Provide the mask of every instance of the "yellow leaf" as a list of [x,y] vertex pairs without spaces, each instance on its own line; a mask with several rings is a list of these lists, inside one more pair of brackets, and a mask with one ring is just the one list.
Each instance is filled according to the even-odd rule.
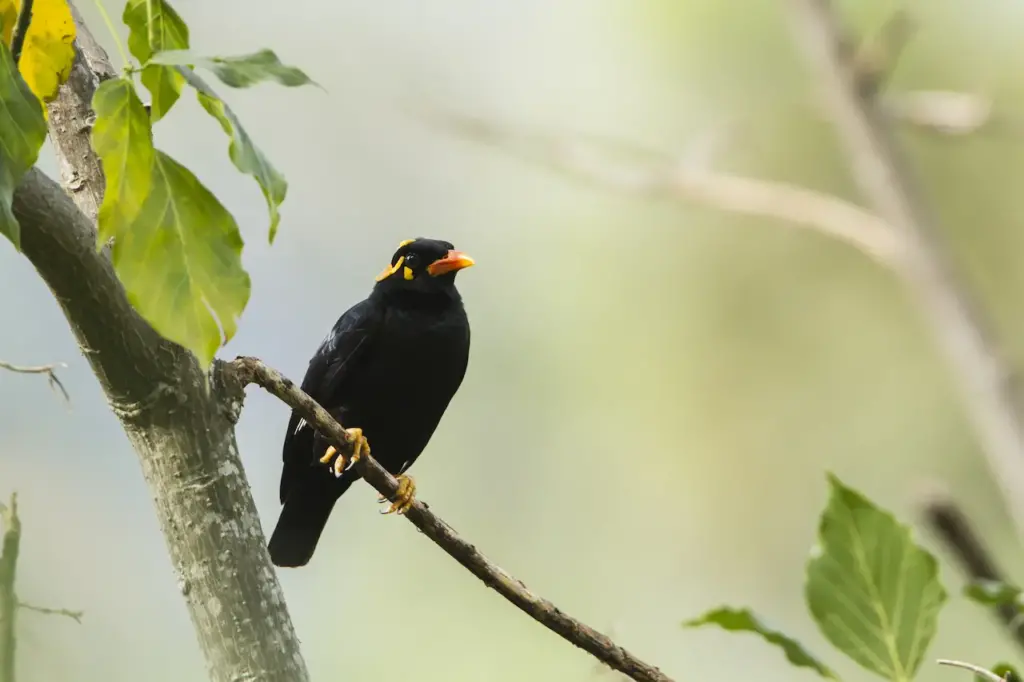
[[[74,57],[73,42],[76,35],[76,30],[67,0],[33,0],[31,21],[19,64],[19,70],[32,92],[42,101],[48,102],[54,99],[60,86],[69,76]],[[1,38],[9,46],[21,0],[0,0],[0,23],[3,27]]]

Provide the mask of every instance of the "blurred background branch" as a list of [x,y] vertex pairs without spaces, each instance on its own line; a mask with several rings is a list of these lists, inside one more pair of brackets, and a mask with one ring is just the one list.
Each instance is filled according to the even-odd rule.
[[913,33],[917,27],[907,7],[899,7],[889,15],[878,30],[872,35],[861,41],[853,57],[853,65],[859,75],[862,85],[869,91],[878,92],[888,76],[892,73],[893,67],[907,46]]
[[880,97],[880,102],[887,113],[895,119],[942,135],[961,136],[979,132],[996,120],[991,99],[980,94],[948,90],[914,90],[900,93],[890,93]]
[[[881,217],[840,198],[796,185],[713,170],[714,153],[725,141],[728,130],[716,130],[695,140],[690,149],[675,157],[622,140],[537,130],[451,111],[417,110],[416,114],[426,122],[468,140],[476,141],[595,185],[626,194],[700,204],[731,213],[772,219],[791,226],[813,230],[852,246],[886,266],[899,269],[902,240]],[[977,94],[953,91],[919,90],[888,94],[881,102],[893,118],[937,133],[957,135],[976,133],[993,120],[991,100]],[[884,31],[886,51],[873,41],[869,51],[877,61],[880,54],[892,54],[896,30],[901,39],[906,39],[905,21],[891,21],[892,31]],[[862,50],[858,58],[866,59]]]
[[20,547],[21,525],[17,510],[17,495],[13,492],[7,506],[0,505],[0,520],[3,526],[2,546],[0,544],[0,682],[15,682],[15,674],[17,599],[15,588],[17,561]]
[[871,90],[864,87],[852,56],[852,40],[832,4],[826,0],[791,0],[796,36],[815,72],[857,185],[875,212],[894,228],[906,247],[899,273],[920,306],[952,368],[963,395],[963,400],[989,466],[1020,537],[1024,538],[1024,426],[1012,388],[1013,369],[1008,365],[991,332],[991,325],[947,261],[938,228],[938,221],[918,188],[915,175],[893,137],[891,122]]
[[[929,494],[922,506],[925,525],[935,534],[970,581],[993,581],[1001,583],[1009,583],[1007,575],[999,569],[993,555],[985,546],[980,535],[964,512],[948,494],[943,492]],[[1024,651],[1024,621],[1021,617],[1020,609],[1014,604],[1003,603],[993,606],[992,610],[1015,643]]]
[[746,177],[712,170],[708,163],[717,144],[708,144],[714,137],[700,138],[688,153],[676,158],[618,140],[599,139],[593,136],[565,135],[528,131],[461,114],[432,112],[424,115],[426,119],[463,137],[485,143],[547,167],[622,193],[702,204],[728,212],[770,218],[794,226],[814,230],[851,245],[878,261],[891,266],[901,259],[902,245],[885,222],[861,208],[839,198],[790,184]]
[[20,610],[28,610],[47,615],[56,615],[68,617],[80,623],[84,612],[64,609],[54,609],[36,606],[22,602],[18,599],[16,591],[16,578],[22,527],[18,512],[17,495],[13,492],[7,505],[0,504],[0,522],[3,528],[2,545],[0,545],[0,682],[16,682],[17,615]]

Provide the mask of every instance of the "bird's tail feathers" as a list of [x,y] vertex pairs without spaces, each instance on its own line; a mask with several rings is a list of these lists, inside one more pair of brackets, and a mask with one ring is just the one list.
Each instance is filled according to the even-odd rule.
[[298,567],[306,565],[311,558],[338,497],[348,486],[339,487],[336,479],[330,475],[325,476],[323,471],[311,471],[311,474],[289,491],[275,528],[268,543],[268,548],[273,564],[279,567]]

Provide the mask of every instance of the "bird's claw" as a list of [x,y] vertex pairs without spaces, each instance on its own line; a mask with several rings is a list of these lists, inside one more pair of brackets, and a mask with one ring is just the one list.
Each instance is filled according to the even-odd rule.
[[[415,491],[416,488],[414,480],[410,477],[405,475],[400,475],[396,477],[399,484],[388,509],[384,510],[382,514],[398,513],[400,515],[405,514],[411,507],[414,501]],[[378,495],[378,502],[383,502],[387,500],[383,495]]]
[[323,457],[319,460],[322,464],[329,465],[332,459],[334,459],[332,467],[335,477],[341,477],[345,470],[346,470],[354,464],[364,455],[370,455],[370,447],[368,441],[363,434],[361,429],[357,427],[346,429],[346,433],[354,441],[352,457],[347,457],[339,452],[334,446],[329,446],[326,451]]

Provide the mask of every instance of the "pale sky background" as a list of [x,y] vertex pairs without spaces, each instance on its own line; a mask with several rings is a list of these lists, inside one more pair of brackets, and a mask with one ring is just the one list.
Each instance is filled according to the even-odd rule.
[[[256,184],[230,166],[225,136],[189,95],[157,127],[157,145],[193,169],[233,212],[242,228],[254,291],[237,336],[221,355],[254,354],[298,380],[317,343],[346,308],[364,296],[399,240],[420,235],[449,239],[479,263],[458,278],[474,329],[469,375],[414,473],[420,497],[496,562],[567,611],[616,635],[619,641],[678,680],[783,680],[807,675],[752,637],[680,629],[680,622],[720,603],[748,605],[806,643],[851,681],[868,677],[823,641],[802,604],[802,572],[826,495],[826,469],[910,521],[920,486],[936,479],[949,483],[1010,567],[1022,560],[932,338],[894,277],[846,246],[771,221],[736,218],[710,209],[617,196],[429,128],[409,108],[436,106],[527,126],[621,137],[673,153],[723,120],[743,119],[740,142],[715,162],[721,168],[855,196],[829,126],[814,115],[814,91],[778,3],[705,0],[327,1],[177,0],[198,53],[230,55],[271,47],[327,89],[219,88],[257,142],[291,182],[277,242],[267,246],[265,205]],[[24,600],[87,612],[83,623],[23,614],[18,662],[22,681],[176,682],[204,679],[204,669],[137,461],[47,289],[24,259],[0,244],[0,358],[25,364],[59,361],[74,404],[69,412],[41,378],[0,373],[0,496],[19,490],[25,529],[19,584]],[[486,589],[403,520],[378,516],[372,489],[359,484],[338,505],[311,566],[280,575],[314,680],[596,680],[596,664]],[[921,28],[900,64],[893,87],[976,90],[991,94],[1011,126],[961,141],[912,130],[904,135],[962,269],[996,317],[1011,359],[1024,360],[1022,185],[1024,178],[1024,2],[936,0],[918,6]],[[266,531],[276,522],[280,447],[288,410],[260,391],[251,391],[238,431],[241,452]],[[954,595],[929,654],[992,663],[1016,653],[986,616],[957,595],[961,578],[943,559],[943,575]],[[877,28],[895,3],[846,1],[842,4],[862,30]],[[91,1],[80,6],[119,68],[119,59]],[[925,679],[952,679],[955,673],[925,665]]]

